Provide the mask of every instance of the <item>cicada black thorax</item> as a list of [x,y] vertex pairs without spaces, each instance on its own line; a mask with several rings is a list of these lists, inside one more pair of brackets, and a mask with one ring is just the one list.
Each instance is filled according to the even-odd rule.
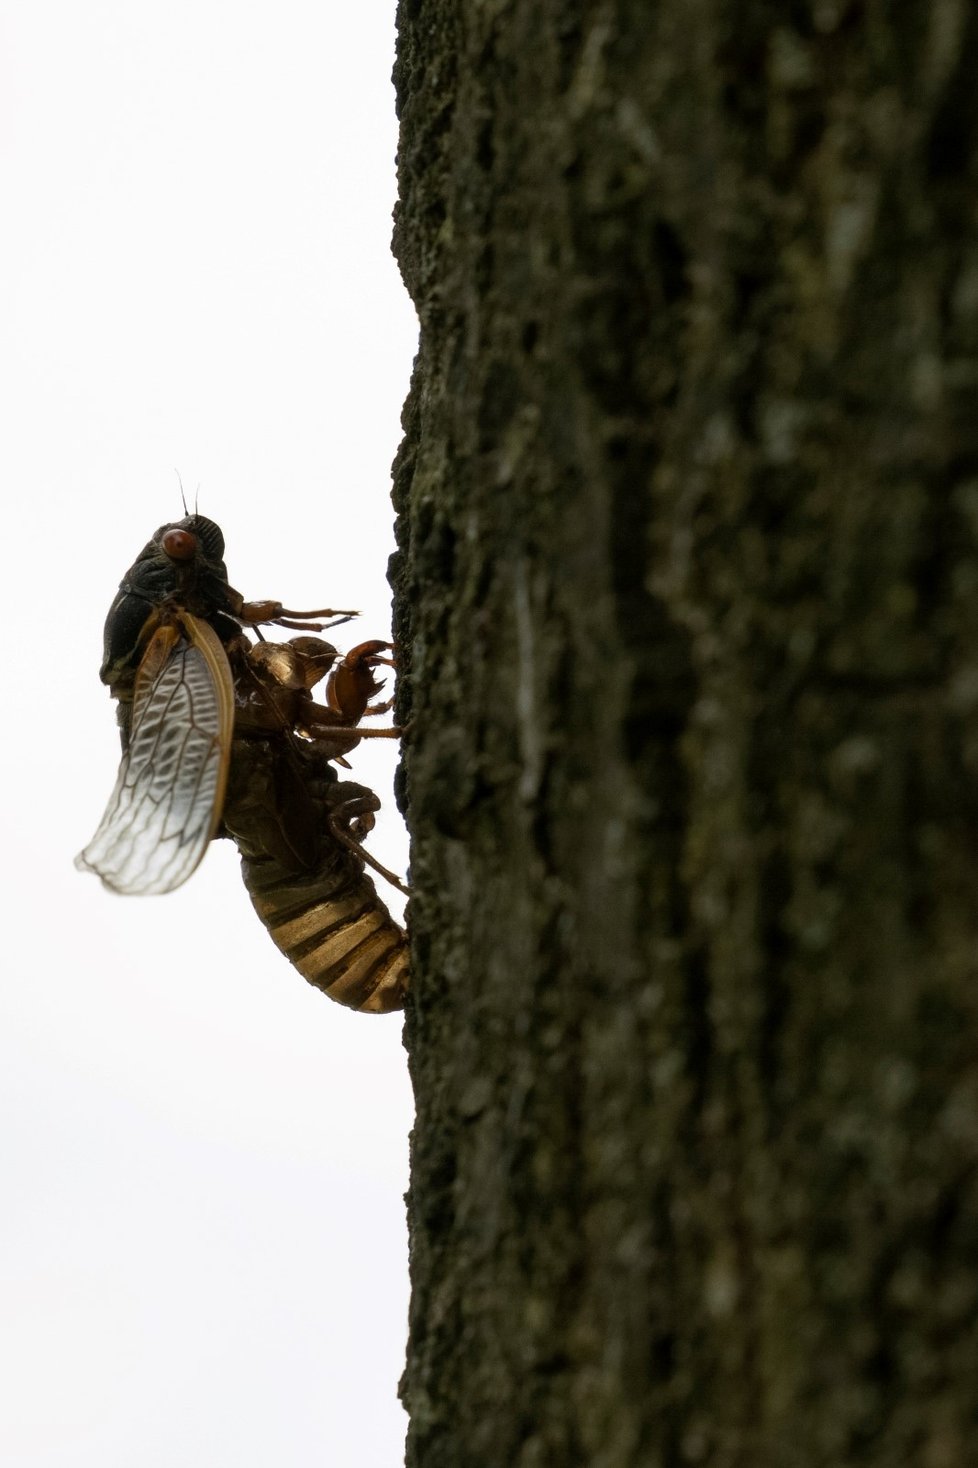
[[224,817],[224,832],[235,840],[241,859],[243,880],[257,914],[278,947],[308,982],[342,1004],[367,1012],[384,1013],[402,1008],[408,982],[408,953],[405,935],[382,901],[355,848],[372,825],[380,800],[364,786],[340,779],[323,753],[305,742],[289,742],[281,736],[250,736],[236,735]]
[[160,526],[125,575],[106,618],[100,676],[118,702],[118,717],[124,750],[128,745],[133,691],[138,666],[151,632],[179,612],[187,612],[208,623],[226,646],[241,633],[233,613],[241,598],[229,586],[224,560],[224,537],[217,523],[197,514]]

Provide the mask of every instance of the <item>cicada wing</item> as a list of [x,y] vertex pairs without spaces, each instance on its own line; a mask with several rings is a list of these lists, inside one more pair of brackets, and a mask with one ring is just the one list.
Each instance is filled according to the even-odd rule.
[[75,860],[79,869],[95,872],[112,891],[130,895],[163,894],[180,886],[197,867],[220,823],[227,780],[234,716],[233,682],[225,650],[212,627],[187,613],[179,613],[175,624],[159,627],[150,639],[135,681],[130,745],[121,762],[115,787],[95,836]]

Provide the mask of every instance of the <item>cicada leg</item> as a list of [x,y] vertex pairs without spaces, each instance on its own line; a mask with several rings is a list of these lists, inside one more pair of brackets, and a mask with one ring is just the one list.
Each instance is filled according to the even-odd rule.
[[356,610],[314,609],[307,612],[289,609],[276,600],[244,601],[239,594],[229,589],[229,601],[236,618],[249,625],[271,624],[306,632],[319,632],[330,626],[340,625],[359,615]]
[[363,848],[362,842],[374,825],[374,814],[382,807],[379,799],[373,792],[351,783],[336,787],[337,792],[356,790],[356,795],[344,794],[344,799],[330,810],[329,821],[331,832],[339,843],[344,846],[405,895],[410,895],[410,890],[395,874],[385,867]]

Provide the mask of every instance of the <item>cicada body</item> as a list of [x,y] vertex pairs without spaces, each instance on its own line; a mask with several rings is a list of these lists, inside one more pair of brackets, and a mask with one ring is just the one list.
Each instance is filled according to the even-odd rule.
[[[342,659],[331,645],[309,635],[285,644],[251,643],[243,628],[264,623],[323,630],[306,617],[348,618],[353,613],[292,613],[276,602],[247,603],[228,585],[221,529],[200,515],[159,529],[125,577],[107,617],[102,677],[118,702],[123,754],[116,785],[95,836],[75,861],[115,892],[146,895],[173,891],[192,874],[213,838],[227,834],[237,842],[251,902],[279,947],[310,982],[351,1007],[381,1013],[401,1007],[407,983],[407,940],[384,906],[364,868],[368,863],[387,875],[360,845],[380,804],[370,791],[339,780],[333,767],[365,736],[394,737],[397,731],[357,728],[361,718],[387,706],[369,703],[379,686],[372,673],[388,644],[366,642]],[[325,704],[316,704],[310,690],[328,674]]]

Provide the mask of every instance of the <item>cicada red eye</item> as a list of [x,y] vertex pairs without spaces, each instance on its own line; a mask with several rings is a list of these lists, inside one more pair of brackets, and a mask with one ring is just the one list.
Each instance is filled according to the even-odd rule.
[[163,536],[161,542],[162,549],[174,561],[188,561],[194,558],[197,546],[197,537],[188,531],[180,528],[171,528]]

